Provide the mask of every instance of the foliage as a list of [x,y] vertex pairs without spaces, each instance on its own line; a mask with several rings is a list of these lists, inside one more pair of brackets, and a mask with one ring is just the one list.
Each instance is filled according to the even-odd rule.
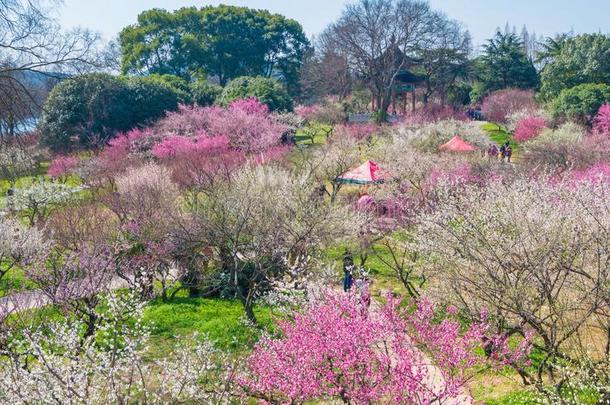
[[[293,402],[328,399],[339,399],[346,403],[368,403],[390,399],[398,404],[407,401],[424,404],[434,400],[466,400],[463,393],[474,366],[485,363],[484,359],[475,354],[474,349],[483,342],[487,329],[485,321],[475,323],[462,333],[458,322],[448,319],[436,324],[434,308],[430,303],[422,301],[410,316],[398,307],[400,303],[389,297],[385,307],[371,312],[353,295],[327,292],[324,296],[308,305],[302,313],[294,313],[293,320],[280,322],[280,335],[275,339],[266,337],[256,347],[248,362],[249,372],[242,383],[247,392],[268,402],[282,401]],[[519,354],[510,354],[512,362],[528,351],[526,343]],[[509,353],[498,340],[499,357]]]
[[48,244],[40,231],[35,228],[29,228],[23,225],[16,220],[4,217],[0,217],[0,232],[3,236],[0,240],[0,280],[18,264],[22,264],[27,262],[46,248]]
[[233,79],[224,89],[219,99],[220,104],[227,106],[239,99],[254,98],[267,105],[271,111],[291,111],[293,107],[291,98],[282,85],[276,79],[261,77],[247,77],[244,76]]
[[96,309],[96,316],[102,320],[97,335],[84,338],[80,335],[83,325],[78,321],[69,319],[56,323],[51,323],[45,328],[28,328],[22,331],[4,332],[3,338],[12,343],[2,349],[0,380],[0,399],[5,403],[24,404],[34,399],[41,404],[57,403],[57,399],[77,403],[129,403],[141,401],[159,403],[176,402],[203,403],[224,403],[230,386],[233,366],[227,357],[207,341],[196,335],[186,337],[161,360],[151,360],[148,355],[151,342],[149,329],[142,323],[143,304],[137,301],[134,294],[121,295],[113,294],[104,302],[104,309]]
[[574,120],[579,123],[590,125],[595,115],[604,104],[610,102],[610,85],[602,84],[582,84],[561,91],[557,98],[553,100],[550,106],[552,117],[555,119],[565,119]]
[[559,96],[565,90],[580,85],[589,83],[594,84],[605,84],[610,85],[610,67],[608,57],[610,50],[610,37],[600,33],[578,35],[574,37],[560,37],[558,41],[552,48],[550,55],[553,63],[548,63],[542,71],[541,80],[541,97],[546,101],[550,101]]
[[191,84],[190,89],[194,103],[200,106],[209,106],[215,104],[221,95],[223,90],[221,86],[220,86],[201,79],[196,81]]
[[156,9],[145,11],[139,15],[137,23],[123,29],[119,39],[121,48],[123,73],[144,74],[148,73],[171,74],[191,79],[206,75],[218,77],[222,86],[240,76],[269,76],[279,73],[284,81],[293,89],[296,85],[298,72],[309,43],[300,24],[294,20],[262,10],[222,5],[217,7],[209,6],[198,9],[194,7],[182,8],[174,12]]
[[610,104],[603,104],[599,109],[593,121],[593,132],[600,134],[610,134]]
[[26,217],[31,227],[48,217],[52,210],[71,200],[75,199],[75,193],[80,190],[77,188],[73,188],[63,184],[44,181],[36,181],[29,187],[16,189],[13,195],[7,198],[7,204],[10,209],[20,212]]
[[178,105],[179,101],[185,97],[184,93],[163,79],[153,77],[131,77],[124,79],[127,87],[128,95],[128,100],[131,108],[129,112],[130,114],[131,125],[128,129],[154,121],[164,116],[166,112],[176,110]]
[[487,120],[495,123],[499,123],[503,124],[507,122],[508,117],[516,112],[525,110],[534,111],[538,108],[534,98],[534,93],[528,90],[512,89],[505,89],[493,93],[484,98],[482,105],[482,110]]
[[508,88],[532,89],[538,87],[538,75],[532,62],[526,54],[522,43],[516,34],[497,32],[494,38],[489,39],[484,46],[484,50],[477,66],[478,71],[477,74],[478,78],[482,84],[485,93]]
[[283,277],[290,263],[300,257],[308,257],[315,254],[322,245],[335,239],[347,237],[353,233],[360,220],[357,215],[350,215],[346,208],[325,203],[312,197],[315,188],[306,172],[296,175],[267,165],[244,169],[228,184],[224,184],[209,192],[196,208],[194,234],[186,233],[183,238],[200,241],[204,246],[213,248],[217,252],[228,291],[242,302],[249,320],[256,322],[252,309],[255,302],[269,287],[270,283]]
[[46,102],[39,127],[41,132],[42,143],[55,150],[68,150],[75,146],[74,138],[78,139],[76,145],[85,147],[103,144],[118,132],[129,130],[137,126],[162,117],[166,111],[177,109],[179,96],[176,90],[159,79],[143,77],[123,79],[106,74],[94,73],[75,77],[64,81],[54,88]]
[[514,139],[518,142],[524,142],[534,138],[540,134],[542,130],[546,127],[546,123],[544,118],[536,117],[530,117],[521,120],[517,123],[514,135]]

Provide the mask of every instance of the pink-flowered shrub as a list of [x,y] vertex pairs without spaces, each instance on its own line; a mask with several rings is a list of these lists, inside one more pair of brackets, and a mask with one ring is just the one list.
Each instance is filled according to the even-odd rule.
[[514,135],[514,139],[518,142],[524,142],[534,138],[538,136],[542,132],[546,125],[544,118],[540,117],[528,117],[519,121],[516,126]]

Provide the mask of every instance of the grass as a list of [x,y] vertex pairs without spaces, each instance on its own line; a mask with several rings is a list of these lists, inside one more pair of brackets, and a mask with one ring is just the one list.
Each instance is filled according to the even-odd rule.
[[15,266],[4,275],[0,281],[0,297],[3,297],[9,294],[34,289],[37,285],[26,277],[23,270],[19,267]]
[[317,146],[325,144],[327,140],[328,132],[332,129],[332,125],[320,124],[315,124],[314,126],[310,126],[306,128],[299,129],[296,134],[295,139],[297,145],[306,146]]
[[517,152],[521,146],[516,142],[515,142],[512,136],[507,129],[498,124],[489,122],[482,125],[481,128],[489,135],[490,139],[499,145],[503,144],[508,140],[514,152]]
[[151,345],[160,357],[168,346],[173,345],[178,338],[190,336],[195,333],[208,338],[216,344],[219,348],[233,352],[246,351],[250,349],[264,331],[273,329],[275,315],[272,308],[259,306],[254,309],[259,324],[255,327],[248,324],[245,320],[244,310],[240,301],[232,300],[197,298],[189,298],[183,295],[175,298],[172,302],[164,303],[158,299],[150,303],[145,310],[144,319],[152,328],[152,339],[155,344]]

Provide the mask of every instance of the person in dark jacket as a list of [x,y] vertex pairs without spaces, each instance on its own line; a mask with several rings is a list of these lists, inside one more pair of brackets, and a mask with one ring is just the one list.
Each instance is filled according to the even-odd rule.
[[353,283],[353,273],[354,263],[353,256],[350,250],[346,248],[343,258],[343,265],[344,273],[343,288],[345,292],[350,291]]

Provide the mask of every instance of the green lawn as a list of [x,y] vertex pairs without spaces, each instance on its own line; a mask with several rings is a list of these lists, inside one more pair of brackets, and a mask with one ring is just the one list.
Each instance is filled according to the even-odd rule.
[[508,139],[512,148],[515,153],[519,150],[520,146],[517,142],[515,142],[511,134],[505,128],[498,124],[488,122],[488,123],[483,124],[481,128],[489,135],[490,139],[500,145],[504,144]]
[[295,138],[297,145],[309,146],[322,145],[326,143],[328,131],[332,129],[332,125],[320,124],[316,124],[303,128],[302,128],[297,131]]
[[13,267],[10,271],[8,271],[0,281],[0,297],[3,297],[11,293],[29,290],[36,288],[36,284],[27,278],[25,276],[24,272],[21,268],[17,267]]
[[255,307],[255,314],[259,323],[256,327],[250,326],[245,320],[245,314],[241,302],[234,300],[211,299],[201,298],[189,298],[183,295],[175,298],[172,302],[164,303],[160,299],[155,300],[148,305],[145,311],[144,319],[152,328],[152,334],[157,352],[161,354],[166,347],[173,344],[176,338],[189,336],[196,332],[202,336],[206,336],[220,348],[232,351],[248,351],[258,339],[263,331],[273,328],[274,313],[271,307]]

